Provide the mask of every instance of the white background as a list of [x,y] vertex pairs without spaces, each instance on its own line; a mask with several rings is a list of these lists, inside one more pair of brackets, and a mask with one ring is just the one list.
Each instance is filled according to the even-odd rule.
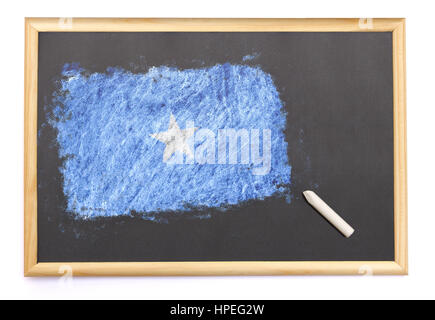
[[[434,76],[435,34],[433,1],[330,1],[285,1],[263,0],[238,1],[234,0],[202,1],[179,0],[173,1],[93,1],[88,0],[58,1],[6,1],[2,1],[0,68],[0,135],[1,139],[0,192],[0,298],[96,298],[163,299],[332,299],[435,298],[435,258],[434,253],[435,209],[431,201],[435,198],[434,177],[435,85]],[[360,276],[344,277],[321,276],[307,277],[296,276],[276,277],[177,277],[133,278],[74,278],[71,284],[55,278],[23,278],[23,122],[24,16],[47,17],[261,17],[407,17],[407,55],[409,222],[409,255],[410,275],[399,277],[390,276],[364,277]]]

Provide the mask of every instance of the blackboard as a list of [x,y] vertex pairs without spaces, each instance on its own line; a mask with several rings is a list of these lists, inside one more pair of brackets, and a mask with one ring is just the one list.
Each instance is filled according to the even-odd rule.
[[[395,234],[395,170],[393,48],[392,31],[368,32],[38,32],[37,109],[37,263],[126,262],[307,261],[396,261]],[[357,231],[347,240],[306,203],[302,195],[303,190],[314,190],[344,217]],[[203,142],[187,144],[173,153],[163,135],[174,124],[187,135],[189,122],[194,123],[188,137],[197,138],[201,129],[213,132],[214,160],[197,153]],[[239,136],[235,158],[231,161],[231,145],[221,159],[220,129],[244,129],[250,143],[246,163],[243,158],[243,136]],[[263,174],[252,164],[255,129],[259,131],[259,154],[263,153]],[[267,133],[271,131],[271,164],[266,165]],[[189,145],[197,159],[189,160]]]

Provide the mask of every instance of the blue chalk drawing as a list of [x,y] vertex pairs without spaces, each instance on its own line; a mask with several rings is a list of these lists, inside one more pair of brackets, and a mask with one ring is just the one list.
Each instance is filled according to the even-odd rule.
[[243,62],[250,61],[255,59],[259,57],[259,54],[257,53],[252,53],[254,54],[245,55],[242,59]]
[[[258,67],[224,64],[201,69],[180,70],[164,66],[151,68],[146,74],[134,74],[119,68],[110,68],[104,73],[87,73],[77,64],[66,64],[63,69],[60,88],[54,95],[52,110],[47,122],[56,129],[59,155],[64,161],[60,171],[64,178],[63,191],[67,200],[67,211],[81,218],[123,215],[139,213],[146,219],[156,220],[158,213],[181,215],[195,209],[217,208],[222,211],[229,207],[240,205],[249,200],[262,200],[272,196],[290,200],[291,168],[288,159],[284,132],[286,125],[286,115],[271,76]],[[189,121],[194,123],[195,130],[206,128],[217,135],[219,130],[227,128],[246,129],[249,134],[252,129],[269,129],[271,133],[271,165],[267,174],[259,175],[253,174],[253,163],[221,164],[218,160],[205,163],[188,160],[186,154],[182,155],[184,162],[180,164],[162,161],[166,146],[155,134],[167,131],[172,116],[181,130],[185,130]],[[192,151],[202,145],[205,141],[189,136]],[[260,138],[260,154],[262,145]]]

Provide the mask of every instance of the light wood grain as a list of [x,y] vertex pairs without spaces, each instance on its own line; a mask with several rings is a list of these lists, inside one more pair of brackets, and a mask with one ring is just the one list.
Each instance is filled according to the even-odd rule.
[[38,31],[34,28],[26,20],[25,27],[25,75],[24,98],[24,257],[24,266],[25,274],[33,266],[37,263],[37,92],[38,40]]
[[62,275],[62,270],[72,270],[72,276],[197,276],[220,275],[349,275],[353,274],[368,275],[399,275],[404,273],[403,268],[395,262],[391,261],[378,262],[362,261],[324,262],[315,262],[311,261],[303,262],[279,262],[276,261],[272,262],[133,262],[125,263],[121,262],[113,263],[104,262],[96,263],[39,263],[28,271],[27,276],[45,276]]
[[394,110],[394,200],[395,254],[395,260],[403,269],[406,274],[408,271],[408,254],[407,245],[408,241],[407,228],[407,171],[406,120],[406,70],[405,47],[405,19],[393,30],[393,56]]
[[[56,18],[27,18],[25,22],[25,56],[24,155],[24,276],[61,276],[64,267],[71,268],[74,276],[129,276],[152,275],[156,276],[169,275],[279,275],[298,274],[302,275],[363,274],[382,274],[401,275],[408,273],[407,230],[407,178],[406,155],[406,98],[405,67],[405,19],[374,19],[369,29],[360,26],[360,19],[158,19],[74,18],[69,25],[69,20],[63,21]],[[159,31],[226,32],[348,32],[392,32],[393,42],[394,120],[394,201],[395,261],[315,261],[293,262],[282,261],[266,262],[261,261],[245,262],[147,262],[55,263],[38,263],[37,258],[37,82],[38,60],[38,33],[48,31],[75,32],[85,31],[90,32],[127,32],[132,31],[155,32]]]
[[372,28],[361,28],[360,19],[264,19],[259,18],[255,19],[203,19],[199,18],[185,19],[174,19],[166,18],[152,19],[132,18],[128,19],[112,18],[72,18],[71,25],[68,24],[69,20],[54,18],[27,18],[33,27],[39,31],[87,32],[156,32],[169,31],[180,32],[184,31],[205,32],[281,32],[285,31],[314,32],[369,32],[392,31],[401,23],[402,19],[373,19],[373,23]]

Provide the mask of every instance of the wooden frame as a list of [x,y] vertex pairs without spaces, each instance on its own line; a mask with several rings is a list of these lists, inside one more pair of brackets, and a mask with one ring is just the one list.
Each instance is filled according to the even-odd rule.
[[[107,276],[111,275],[126,276],[153,275],[157,276],[168,275],[244,275],[329,274],[381,274],[402,275],[408,273],[407,240],[407,177],[406,154],[406,93],[405,70],[405,19],[144,19],[86,18],[71,19],[43,18],[26,18],[25,25],[24,149],[24,276],[59,276],[61,268],[66,265],[70,267],[74,276]],[[264,262],[260,261],[246,262],[160,262],[78,263],[38,263],[37,258],[37,121],[38,33],[50,31],[75,32],[79,31],[100,32],[106,31],[131,32],[181,31],[204,32],[208,31],[261,32],[283,31],[288,32],[392,32],[393,42],[394,111],[394,205],[395,261],[316,261],[294,262],[288,261]]]

